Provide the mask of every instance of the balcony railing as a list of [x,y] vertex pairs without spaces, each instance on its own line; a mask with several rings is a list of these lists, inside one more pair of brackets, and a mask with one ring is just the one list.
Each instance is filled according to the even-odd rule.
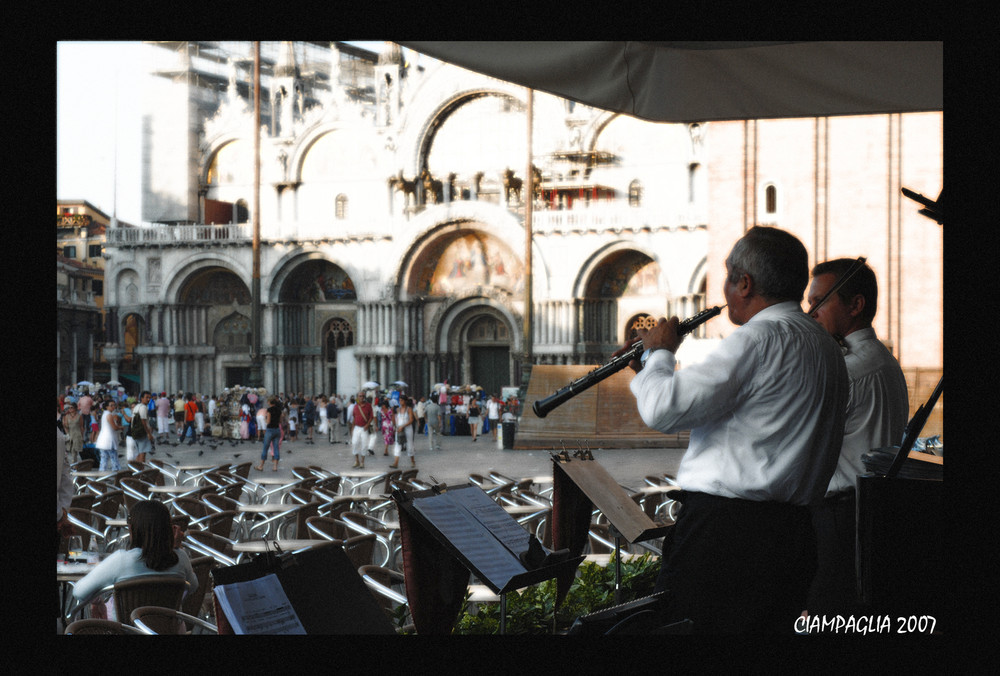
[[[627,208],[620,205],[599,206],[559,210],[541,209],[533,212],[533,228],[537,233],[614,232],[670,229],[699,227],[704,223],[693,210],[687,209],[673,213],[639,208]],[[249,223],[213,225],[168,225],[152,224],[136,227],[107,229],[106,243],[108,247],[199,245],[249,243],[252,239],[252,227]],[[379,219],[313,220],[274,223],[262,228],[261,237],[265,240],[376,239],[389,238],[408,222],[404,214]],[[465,214],[478,214],[482,207],[475,202],[461,201],[442,206],[442,218]],[[523,210],[515,208],[513,212],[523,217]]]
[[693,227],[700,225],[694,214],[684,211],[674,213],[638,208],[624,208],[620,205],[610,206],[599,205],[586,208],[559,210],[539,210],[532,213],[533,230],[540,233],[551,232],[556,233],[597,231],[604,232],[640,231],[646,229]]
[[222,225],[153,225],[130,228],[108,228],[106,241],[107,246],[166,245],[184,243],[213,243],[250,241],[252,237],[252,227],[248,224],[224,224]]

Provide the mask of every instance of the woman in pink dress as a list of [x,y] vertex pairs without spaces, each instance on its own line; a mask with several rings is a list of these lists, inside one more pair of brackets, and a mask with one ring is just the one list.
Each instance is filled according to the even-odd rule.
[[395,443],[395,429],[394,416],[390,410],[387,402],[383,402],[380,411],[382,436],[384,443],[384,450],[383,455],[388,457],[388,450],[389,446]]

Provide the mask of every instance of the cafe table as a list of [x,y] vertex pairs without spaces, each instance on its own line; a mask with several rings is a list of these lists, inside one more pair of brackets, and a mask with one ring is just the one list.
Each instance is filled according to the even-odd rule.
[[269,551],[275,551],[275,546],[283,552],[295,551],[327,542],[329,540],[317,539],[309,539],[294,538],[290,539],[268,539],[240,541],[233,544],[233,551],[240,553],[259,553]]
[[[194,481],[207,471],[219,467],[223,463],[215,463],[211,464],[201,463],[183,464],[177,466],[178,472],[178,483],[182,484]],[[190,474],[187,478],[180,480],[180,473],[183,472]]]
[[[241,504],[237,510],[241,516],[240,524],[242,533],[248,538],[253,531],[263,527],[265,537],[270,533],[272,526],[285,516],[289,515],[303,505],[296,503],[266,502],[265,503]],[[247,515],[259,515],[267,515],[263,521],[254,521]]]
[[292,477],[284,477],[268,475],[249,480],[264,488],[263,493],[258,494],[256,498],[256,502],[261,503],[268,503],[274,495],[280,497],[283,493],[303,483],[304,479]]
[[94,554],[88,553],[89,561],[66,561],[60,554],[56,562],[56,577],[59,587],[60,605],[64,619],[71,610],[73,602],[72,591],[73,585],[96,567],[97,563],[107,557],[107,553]]
[[80,471],[71,470],[70,474],[78,491],[84,486],[88,480],[94,480],[99,482],[112,477],[117,474],[117,470],[78,470]]
[[393,470],[369,470],[358,468],[356,469],[349,469],[341,472],[342,480],[347,486],[347,492],[356,494],[359,486],[379,476],[384,476],[387,472]]

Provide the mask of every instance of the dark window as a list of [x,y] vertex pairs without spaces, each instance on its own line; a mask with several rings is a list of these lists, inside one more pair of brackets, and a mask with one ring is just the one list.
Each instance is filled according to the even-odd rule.
[[774,214],[777,212],[777,208],[776,204],[777,200],[776,187],[773,185],[768,185],[765,190],[765,212],[768,214]]
[[698,187],[697,183],[699,178],[700,165],[696,163],[689,165],[689,203],[693,204],[697,201],[698,195]]
[[88,250],[88,257],[92,258],[96,258],[101,257],[102,252],[102,248],[101,244],[90,244]]
[[92,290],[95,295],[99,296],[103,295],[103,280],[98,280],[94,279],[96,280],[92,280],[91,286]]
[[71,245],[69,246],[63,246],[63,253],[64,257],[71,259],[76,259],[76,245]]

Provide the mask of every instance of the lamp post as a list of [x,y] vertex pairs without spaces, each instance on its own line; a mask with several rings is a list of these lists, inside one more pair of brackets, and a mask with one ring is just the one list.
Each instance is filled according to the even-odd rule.
[[260,271],[260,41],[254,41],[254,109],[253,124],[254,152],[254,179],[252,229],[252,274],[251,331],[251,352],[250,386],[257,388],[262,386],[261,359],[261,294]]
[[527,165],[525,175],[526,194],[524,227],[525,231],[525,276],[523,338],[524,350],[524,358],[521,364],[521,385],[522,395],[527,389],[532,368],[533,356],[533,328],[532,324],[533,308],[532,237],[533,181],[532,161],[533,95],[533,89],[527,88]]

